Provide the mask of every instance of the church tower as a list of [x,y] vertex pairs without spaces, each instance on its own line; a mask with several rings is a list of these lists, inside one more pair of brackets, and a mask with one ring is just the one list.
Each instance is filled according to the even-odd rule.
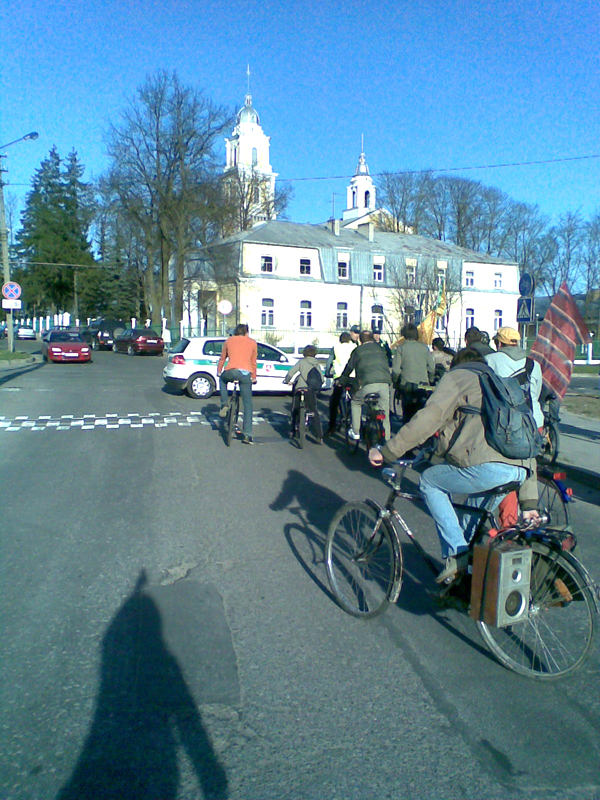
[[245,212],[250,224],[276,218],[274,205],[276,172],[274,173],[269,159],[270,139],[263,131],[258,113],[253,106],[251,93],[247,92],[245,99],[245,104],[237,114],[236,125],[230,138],[226,138],[226,165],[224,169],[225,178],[229,177],[232,187],[239,191],[240,200],[246,207]]
[[342,215],[342,221],[349,221],[357,219],[375,211],[376,207],[376,188],[367,166],[364,150],[360,153],[359,161],[354,175],[347,189],[347,206]]

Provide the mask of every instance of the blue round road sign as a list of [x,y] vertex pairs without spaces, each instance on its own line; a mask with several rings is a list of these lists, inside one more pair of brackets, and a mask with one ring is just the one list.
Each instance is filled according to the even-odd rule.
[[21,294],[21,287],[18,283],[10,281],[5,283],[2,287],[2,292],[3,296],[7,299],[18,299]]
[[533,277],[530,273],[525,273],[520,277],[519,288],[519,292],[521,296],[529,296],[533,295],[535,286],[535,282]]

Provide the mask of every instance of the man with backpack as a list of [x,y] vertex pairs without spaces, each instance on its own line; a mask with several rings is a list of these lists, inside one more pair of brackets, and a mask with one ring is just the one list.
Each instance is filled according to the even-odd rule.
[[[539,363],[528,357],[526,351],[519,346],[520,339],[519,332],[515,329],[508,327],[501,327],[496,331],[493,340],[497,350],[485,356],[485,363],[492,368],[496,374],[502,378],[515,377],[529,396],[531,408],[535,422],[539,430],[543,429],[544,417],[539,398],[543,387],[541,367]],[[518,505],[516,493],[511,493],[500,504],[498,516],[500,525],[506,527],[515,524],[518,518]]]
[[384,350],[375,341],[372,331],[364,330],[359,335],[360,344],[351,354],[341,376],[341,383],[347,383],[354,371],[356,378],[355,383],[357,387],[352,389],[351,411],[352,417],[352,427],[348,433],[349,438],[356,440],[360,440],[360,429],[362,404],[366,395],[370,393],[379,393],[379,406],[386,416],[383,423],[386,440],[390,438],[390,423],[389,414],[391,377],[388,360]]
[[298,427],[299,406],[297,393],[297,389],[306,389],[305,401],[307,410],[313,413],[313,431],[318,444],[322,444],[323,439],[322,428],[317,406],[317,394],[323,385],[323,377],[319,363],[316,358],[317,350],[313,345],[307,345],[302,352],[303,356],[287,373],[283,382],[289,384],[297,376],[293,385],[292,406],[292,422],[291,437],[297,433]]
[[[427,403],[400,431],[395,437],[380,449],[374,448],[368,453],[372,466],[380,466],[384,460],[392,462],[439,431],[438,454],[448,462],[430,467],[421,476],[420,489],[438,531],[445,566],[436,581],[440,583],[449,582],[468,567],[468,544],[478,522],[476,515],[465,514],[460,521],[450,499],[453,494],[468,495],[467,505],[494,510],[506,492],[494,494],[494,489],[513,482],[520,483],[519,500],[525,519],[537,518],[537,478],[535,456],[508,457],[497,450],[504,444],[493,438],[502,435],[491,428],[501,426],[484,416],[484,410],[489,411],[484,395],[488,394],[488,376],[493,384],[499,380],[485,364],[483,358],[477,351],[467,348],[457,355],[452,369],[442,377]],[[517,445],[527,450],[527,443],[519,439]],[[521,428],[527,429],[524,415],[520,420]],[[535,453],[535,445],[530,445],[529,452]],[[528,425],[536,432],[531,418]]]

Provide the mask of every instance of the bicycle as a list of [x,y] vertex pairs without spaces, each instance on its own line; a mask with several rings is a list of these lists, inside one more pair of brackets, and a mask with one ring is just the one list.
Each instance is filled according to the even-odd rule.
[[[483,641],[497,661],[518,674],[542,680],[561,678],[581,666],[591,647],[597,623],[596,615],[600,609],[600,593],[581,563],[573,554],[577,541],[573,532],[553,529],[548,516],[538,528],[523,524],[495,532],[495,519],[489,511],[461,504],[454,504],[455,509],[479,516],[476,532],[470,542],[470,567],[441,591],[445,597],[455,593],[462,606],[475,620]],[[415,537],[408,524],[394,506],[396,498],[424,502],[421,495],[403,491],[402,482],[406,469],[417,465],[425,458],[423,449],[415,459],[395,462],[398,469],[384,468],[381,474],[391,488],[384,507],[371,500],[347,503],[337,511],[329,527],[325,546],[325,561],[329,584],[339,606],[350,615],[365,619],[377,616],[398,599],[402,586],[403,558],[399,531],[403,531],[435,575],[440,568]],[[508,622],[493,624],[486,620],[483,600],[479,613],[473,605],[475,577],[473,556],[484,554],[488,561],[493,551],[515,547],[521,554],[509,571],[517,588],[508,595],[501,610]],[[479,595],[492,594],[495,576],[488,583],[486,565],[482,574],[478,566],[477,578],[484,576]],[[519,579],[527,586],[525,570],[521,563],[530,559],[529,590],[518,591]],[[511,483],[494,490],[495,494],[513,491],[519,484]]]
[[363,402],[364,411],[361,411],[361,421],[359,435],[359,439],[354,439],[350,437],[349,433],[352,428],[351,415],[351,405],[348,401],[346,412],[345,427],[345,438],[347,450],[351,454],[356,454],[361,440],[366,443],[367,451],[372,447],[385,443],[385,433],[383,425],[385,414],[378,406],[380,398],[379,393],[370,393],[365,395]]
[[233,438],[234,434],[239,434],[239,428],[238,424],[239,414],[239,385],[238,381],[233,381],[233,389],[230,395],[228,413],[225,419],[226,429],[226,445],[229,447]]
[[556,461],[559,452],[560,444],[558,425],[559,419],[546,408],[544,411],[544,423],[542,431],[543,441],[542,452],[537,456],[538,463],[545,465],[551,465]]
[[[394,389],[392,400],[392,412],[396,417],[404,422],[403,417],[402,393],[398,385]],[[427,385],[424,384],[419,386],[416,395],[418,401],[419,409],[424,407],[435,388],[435,386]]]
[[311,421],[315,420],[315,425],[316,431],[315,435],[319,444],[322,440],[322,435],[319,437],[320,423],[316,418],[318,411],[309,411],[306,407],[306,400],[307,388],[298,388],[295,393],[298,402],[297,417],[298,431],[297,429],[298,439],[298,445],[300,449],[304,448],[306,440],[306,435],[307,429]]

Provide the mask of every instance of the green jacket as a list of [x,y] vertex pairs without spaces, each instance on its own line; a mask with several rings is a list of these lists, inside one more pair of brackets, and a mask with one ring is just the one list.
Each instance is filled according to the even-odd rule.
[[391,384],[391,379],[388,360],[384,350],[377,342],[371,341],[360,345],[353,350],[342,374],[343,379],[349,378],[354,370],[359,388],[371,384]]
[[423,384],[427,385],[433,382],[435,374],[435,365],[432,354],[424,343],[412,340],[405,340],[395,351],[392,369],[395,384],[399,379],[401,385],[408,383]]

